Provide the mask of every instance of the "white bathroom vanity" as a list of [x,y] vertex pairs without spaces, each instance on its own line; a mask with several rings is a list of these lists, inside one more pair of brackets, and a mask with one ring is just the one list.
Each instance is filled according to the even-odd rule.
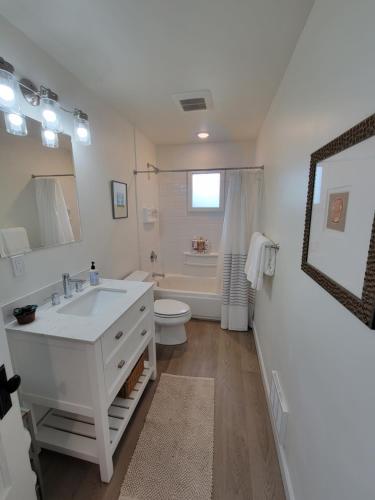
[[[99,464],[102,482],[109,482],[113,473],[112,456],[149,380],[156,378],[156,359],[152,283],[111,280],[103,280],[100,286],[87,288],[70,299],[62,299],[61,304],[56,306],[47,305],[37,310],[37,319],[31,324],[22,326],[14,322],[7,325],[7,334],[15,371],[22,377],[20,396],[25,405],[34,410],[37,404],[49,410],[38,422],[34,419],[38,444],[42,447]],[[116,396],[145,349],[148,349],[148,361],[138,382],[127,400]]]

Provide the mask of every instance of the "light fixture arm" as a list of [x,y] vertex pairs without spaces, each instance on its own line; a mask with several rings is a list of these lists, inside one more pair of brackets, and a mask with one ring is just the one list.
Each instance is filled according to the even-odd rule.
[[[50,89],[42,85],[41,85],[39,91],[32,81],[25,78],[20,79],[22,80],[16,80],[21,89],[22,94],[26,101],[33,106],[39,106],[41,97],[47,97],[52,99],[56,101],[58,100],[58,95]],[[65,108],[60,105],[60,109],[65,112],[73,115],[77,112],[83,113],[88,116],[77,108],[69,109]],[[56,96],[56,98],[53,97]]]

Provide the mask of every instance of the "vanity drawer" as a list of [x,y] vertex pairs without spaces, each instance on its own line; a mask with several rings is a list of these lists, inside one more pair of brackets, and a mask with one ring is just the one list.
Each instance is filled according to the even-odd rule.
[[[126,372],[130,373],[129,364],[132,361],[136,362],[134,355],[141,345],[151,338],[153,331],[153,317],[149,316],[139,324],[127,337],[120,348],[105,366],[105,381],[107,390],[109,394],[111,393],[122,378]],[[119,390],[124,380],[119,385],[118,390]],[[138,354],[141,355],[142,351]]]
[[102,337],[102,350],[104,363],[106,364],[114,350],[118,348],[127,338],[128,334],[141,319],[146,317],[150,312],[150,303],[151,303],[148,293],[142,297],[122,316],[106,331]]

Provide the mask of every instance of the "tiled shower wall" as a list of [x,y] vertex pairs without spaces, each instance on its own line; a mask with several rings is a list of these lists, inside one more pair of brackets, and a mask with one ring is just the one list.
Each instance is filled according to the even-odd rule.
[[192,237],[201,236],[210,241],[210,251],[218,252],[224,213],[187,213],[187,173],[170,173],[159,175],[160,219],[160,232],[163,268],[165,272],[181,274],[215,276],[215,268],[189,266],[184,264],[184,251],[190,251]]
[[[213,267],[200,267],[192,266],[184,264],[184,252],[191,250],[191,241],[194,236],[201,236],[209,240],[211,252],[217,252],[219,249],[224,213],[191,213],[187,211],[187,174],[183,172],[158,174],[159,187],[160,231],[162,266],[164,272],[169,273],[186,274],[196,276],[215,276],[217,270]],[[207,168],[224,169],[228,167],[234,167],[249,166],[253,164],[254,154],[254,146],[252,142],[242,142],[240,143],[218,143],[196,144],[169,146],[157,146],[157,165],[162,169],[181,169],[192,168],[198,170]]]

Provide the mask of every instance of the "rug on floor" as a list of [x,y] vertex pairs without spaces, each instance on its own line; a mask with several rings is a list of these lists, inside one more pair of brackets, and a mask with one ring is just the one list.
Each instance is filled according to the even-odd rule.
[[210,500],[212,493],[213,451],[214,441],[214,378],[208,378],[177,376],[163,373],[158,386],[121,489],[120,500]]

